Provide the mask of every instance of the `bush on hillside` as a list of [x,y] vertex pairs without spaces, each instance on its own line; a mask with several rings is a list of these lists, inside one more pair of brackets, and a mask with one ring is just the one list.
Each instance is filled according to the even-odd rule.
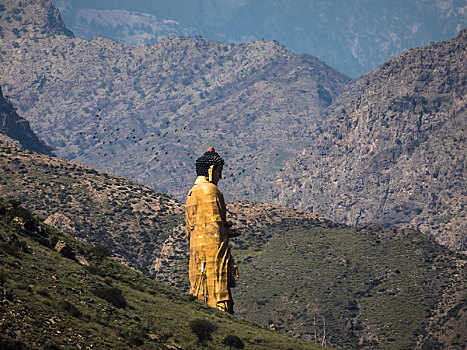
[[118,308],[124,308],[128,305],[120,289],[115,287],[101,287],[93,290],[93,294],[100,298],[105,300],[110,303],[114,306]]
[[203,319],[195,319],[195,320],[190,321],[189,326],[192,331],[198,338],[199,342],[203,342],[207,340],[212,340],[212,333],[216,331],[218,328],[216,325],[207,320]]
[[238,336],[234,335],[229,335],[225,337],[223,341],[223,344],[229,346],[229,349],[232,349],[232,347],[238,349],[243,349],[245,345],[244,344],[243,342]]

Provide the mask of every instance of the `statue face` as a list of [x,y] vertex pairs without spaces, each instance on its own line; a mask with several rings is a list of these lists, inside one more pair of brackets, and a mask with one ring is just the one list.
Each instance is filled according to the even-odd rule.
[[219,179],[222,179],[222,175],[223,167],[221,164],[218,168],[214,168],[212,174],[212,182],[217,185]]

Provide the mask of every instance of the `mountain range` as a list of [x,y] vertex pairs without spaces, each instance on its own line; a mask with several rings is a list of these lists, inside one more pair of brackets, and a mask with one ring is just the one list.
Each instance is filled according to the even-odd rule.
[[[259,41],[242,45],[228,45],[196,38],[188,39],[176,38],[164,39],[151,46],[129,47],[102,37],[89,41],[71,37],[61,26],[48,22],[52,4],[38,8],[34,0],[29,7],[24,0],[20,11],[12,0],[0,21],[5,36],[1,44],[3,65],[0,83],[22,116],[26,116],[37,135],[53,148],[58,156],[90,165],[98,169],[128,177],[182,199],[187,193],[194,174],[193,159],[213,145],[227,159],[226,176],[235,175],[238,184],[226,189],[225,193],[238,193],[237,199],[256,197],[269,186],[267,179],[283,165],[284,161],[309,141],[309,136],[322,121],[324,111],[352,80],[311,56],[293,54],[275,43]],[[42,26],[52,27],[63,35],[47,35],[42,39],[41,29],[27,31],[27,18],[32,18]],[[23,12],[19,18],[9,14],[16,10]],[[252,187],[238,191],[247,181]]]
[[259,39],[277,40],[293,52],[312,54],[349,76],[357,78],[362,74],[376,69],[387,60],[411,48],[450,38],[467,25],[466,6],[463,0],[440,1],[436,0],[385,1],[357,0],[326,1],[322,0],[296,0],[292,2],[280,0],[265,0],[261,1],[245,0],[238,1],[224,0],[213,1],[187,0],[172,1],[168,0],[138,0],[129,2],[124,0],[101,1],[81,0],[53,0],[54,4],[60,9],[65,23],[78,37],[89,40],[98,35],[103,35],[124,44],[135,45],[150,45],[159,40],[161,36],[175,35],[180,36],[202,36],[207,39],[227,43],[245,43]]
[[295,159],[289,162],[282,173],[277,176],[272,198],[278,197],[280,203],[312,211],[336,221],[354,225],[364,221],[394,226],[410,226],[435,236],[439,242],[455,250],[467,252],[466,218],[467,136],[467,30],[462,30],[456,38],[425,47],[409,50],[397,58],[391,59],[377,70],[365,76],[360,95],[350,104],[334,112],[326,128],[314,137],[311,145],[303,149]]
[[214,146],[226,160],[225,178],[221,186],[228,200],[254,200],[310,209],[320,215],[351,224],[375,221],[381,224],[415,227],[456,251],[465,251],[465,121],[463,111],[465,107],[465,29],[453,39],[409,51],[355,81],[309,55],[296,55],[274,42],[257,41],[238,45],[220,43],[197,38],[169,37],[149,46],[130,47],[102,37],[88,41],[77,38],[65,27],[58,12],[48,1],[43,2],[10,0],[5,3],[0,20],[2,37],[1,48],[0,84],[20,114],[27,117],[34,131],[61,157],[87,164],[97,169],[127,177],[183,200],[193,180],[194,160],[210,146]]
[[[451,251],[465,251],[465,114],[465,29],[451,40],[408,51],[355,82],[312,56],[293,54],[274,42],[257,41],[248,44],[228,45],[197,38],[166,38],[151,46],[130,47],[102,37],[87,41],[75,37],[62,23],[59,12],[47,1],[9,1],[0,7],[1,63],[0,84],[10,99],[2,102],[0,113],[17,120],[16,109],[58,154],[73,161],[20,149],[20,141],[0,139],[0,195],[24,206],[70,236],[91,244],[104,244],[112,249],[116,260],[186,292],[188,263],[182,200],[193,178],[193,161],[209,145],[228,145],[219,151],[226,159],[226,177],[220,185],[227,196],[229,216],[244,235],[232,242],[232,251],[242,273],[234,297],[238,316],[312,342],[322,341],[325,322],[327,345],[346,348],[463,348],[467,341],[464,333],[466,318],[465,256]],[[14,244],[9,225],[1,238],[4,258],[16,247],[27,254],[27,244],[37,246],[28,237],[25,244]],[[16,288],[9,269],[0,280],[5,301],[11,306],[8,288]],[[19,287],[21,297],[47,295],[31,286]],[[59,306],[72,315],[78,298],[61,293],[73,303]],[[114,275],[101,282],[129,291],[130,286],[113,281]],[[9,340],[23,332],[7,326]],[[15,304],[21,312],[28,320],[29,310]],[[270,341],[249,338],[250,345]],[[278,203],[268,204],[237,199],[252,199]],[[14,259],[7,263],[14,267],[22,262]],[[144,290],[154,287],[145,279]],[[67,238],[72,246],[81,244]]]

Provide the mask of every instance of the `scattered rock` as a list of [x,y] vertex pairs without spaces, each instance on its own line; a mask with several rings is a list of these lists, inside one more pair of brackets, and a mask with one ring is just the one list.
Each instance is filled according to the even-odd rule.
[[157,334],[150,333],[149,335],[148,333],[148,338],[152,341],[160,342],[160,338],[161,340],[160,336],[156,335]]
[[75,260],[76,260],[76,256],[74,252],[72,250],[67,244],[67,243],[63,241],[60,241],[55,245],[54,249],[58,252],[63,256],[70,259]]
[[80,264],[84,266],[90,266],[89,262],[85,259],[86,258],[80,255],[75,255],[75,260]]

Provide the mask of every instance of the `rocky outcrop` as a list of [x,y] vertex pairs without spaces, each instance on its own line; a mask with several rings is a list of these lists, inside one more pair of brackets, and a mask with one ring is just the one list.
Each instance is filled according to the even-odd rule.
[[465,194],[466,188],[466,142],[467,50],[467,30],[462,30],[456,38],[424,47],[410,50],[399,57],[391,59],[377,70],[363,78],[361,95],[345,108],[339,109],[329,121],[330,125],[314,138],[311,146],[304,149],[299,156],[284,169],[273,185],[273,192],[282,204],[307,209],[336,221],[354,224],[373,222],[382,224],[414,227],[435,237],[441,243],[456,251],[467,251]]
[[14,0],[3,0],[0,6],[0,38],[4,43],[9,42],[16,48],[20,48],[22,40],[36,40],[54,35],[64,35],[71,38],[75,36],[70,30],[66,28],[61,18],[60,13],[52,4],[50,0],[24,0],[20,1]]
[[[19,117],[10,101],[4,97],[0,87],[0,133],[7,136],[9,138],[18,141],[22,148],[30,150],[35,152],[49,155],[53,155],[50,147],[49,147],[37,137],[31,129],[28,121],[23,118]],[[10,140],[2,140],[6,142]]]

